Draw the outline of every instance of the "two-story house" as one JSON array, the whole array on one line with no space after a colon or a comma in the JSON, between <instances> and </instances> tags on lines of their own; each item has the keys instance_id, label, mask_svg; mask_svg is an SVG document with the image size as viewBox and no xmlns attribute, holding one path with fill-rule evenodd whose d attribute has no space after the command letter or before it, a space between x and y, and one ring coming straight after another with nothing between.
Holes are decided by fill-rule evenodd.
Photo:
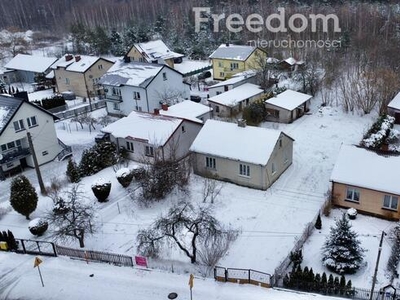
<instances>
[{"instance_id":1,"label":"two-story house","mask_svg":"<svg viewBox=\"0 0 400 300\"><path fill-rule=\"evenodd\" d=\"M115 63L112 61L101 57L67 54L55 62L51 67L54 71L54 75L56 82L58 92L60 93L68 91L73 92L78 96L83 97L93 97L99 93L98 85L98 81L111 67Z\"/></svg>"},{"instance_id":2,"label":"two-story house","mask_svg":"<svg viewBox=\"0 0 400 300\"><path fill-rule=\"evenodd\" d=\"M156 40L143 43L137 43L132 46L129 50L126 55L126 59L132 62L143 62L161 64L165 64L173 68L175 63L181 63L184 56L183 54L177 53L169 49L162 40Z\"/></svg>"},{"instance_id":3,"label":"two-story house","mask_svg":"<svg viewBox=\"0 0 400 300\"><path fill-rule=\"evenodd\" d=\"M0 95L0 176L3 180L5 175L6 176L22 170L26 167L34 167L33 159L28 140L28 133L30 133L37 160L39 165L52 161L63 149L62 144L57 138L54 121L58 118L45 110L27 101L13 97Z\"/></svg>"},{"instance_id":4,"label":"two-story house","mask_svg":"<svg viewBox=\"0 0 400 300\"><path fill-rule=\"evenodd\" d=\"M105 93L107 105L107 110L110 115L125 116L129 115L133 111L154 112L155 109L160 109L163 104L171 105L190 98L190 84L184 83L182 74L167 65L152 64L135 62L136 63L127 63L123 61L119 61L98 81L103 87Z\"/></svg>"},{"instance_id":5,"label":"two-story house","mask_svg":"<svg viewBox=\"0 0 400 300\"><path fill-rule=\"evenodd\" d=\"M213 76L215 80L224 80L230 78L235 74L248 70L253 69L257 69L257 61L259 57L266 57L266 52L259 48L251 46L245 45L222 44L208 57L212 60L213 70Z\"/></svg>"}]
</instances>

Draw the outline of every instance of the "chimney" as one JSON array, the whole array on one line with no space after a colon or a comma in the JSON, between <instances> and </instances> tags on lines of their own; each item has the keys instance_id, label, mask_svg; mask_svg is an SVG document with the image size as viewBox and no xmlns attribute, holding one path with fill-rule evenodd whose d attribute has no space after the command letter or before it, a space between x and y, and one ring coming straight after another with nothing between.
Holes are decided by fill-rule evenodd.
<instances>
[{"instance_id":1,"label":"chimney","mask_svg":"<svg viewBox=\"0 0 400 300\"><path fill-rule=\"evenodd\" d=\"M230 45L228 41L226 44L226 47L229 47Z\"/></svg>"},{"instance_id":2,"label":"chimney","mask_svg":"<svg viewBox=\"0 0 400 300\"><path fill-rule=\"evenodd\" d=\"M168 105L166 104L162 104L162 110L167 111L168 111Z\"/></svg>"},{"instance_id":3,"label":"chimney","mask_svg":"<svg viewBox=\"0 0 400 300\"><path fill-rule=\"evenodd\" d=\"M65 60L68 61L72 60L73 58L74 57L70 54L66 54L68 55L65 55Z\"/></svg>"},{"instance_id":4,"label":"chimney","mask_svg":"<svg viewBox=\"0 0 400 300\"><path fill-rule=\"evenodd\" d=\"M159 109L155 108L154 111L154 115L159 115Z\"/></svg>"},{"instance_id":5,"label":"chimney","mask_svg":"<svg viewBox=\"0 0 400 300\"><path fill-rule=\"evenodd\" d=\"M75 55L75 61L78 62L81 60L81 56L79 55Z\"/></svg>"},{"instance_id":6,"label":"chimney","mask_svg":"<svg viewBox=\"0 0 400 300\"><path fill-rule=\"evenodd\" d=\"M237 124L238 124L239 127L245 128L246 126L246 120L244 119L239 119Z\"/></svg>"}]
</instances>

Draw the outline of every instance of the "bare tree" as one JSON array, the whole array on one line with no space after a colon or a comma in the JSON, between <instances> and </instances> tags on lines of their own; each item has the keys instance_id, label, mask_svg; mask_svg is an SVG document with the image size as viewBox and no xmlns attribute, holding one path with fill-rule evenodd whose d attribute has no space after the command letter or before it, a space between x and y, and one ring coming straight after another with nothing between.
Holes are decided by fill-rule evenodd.
<instances>
[{"instance_id":1,"label":"bare tree","mask_svg":"<svg viewBox=\"0 0 400 300\"><path fill-rule=\"evenodd\" d=\"M164 89L157 91L157 96L160 102L161 103L169 105L169 106L175 104L179 102L183 99L184 94L183 91L177 89L169 88L164 87Z\"/></svg>"},{"instance_id":2,"label":"bare tree","mask_svg":"<svg viewBox=\"0 0 400 300\"><path fill-rule=\"evenodd\" d=\"M213 204L215 200L219 195L223 187L223 186L222 182L218 181L217 178L210 175L211 176L206 176L203 181L202 196L203 194L203 203L207 201L208 199Z\"/></svg>"},{"instance_id":3,"label":"bare tree","mask_svg":"<svg viewBox=\"0 0 400 300\"><path fill-rule=\"evenodd\" d=\"M84 248L84 238L87 233L91 234L94 232L93 223L95 216L95 212L93 207L93 203L89 203L83 192L79 190L79 185L74 185L70 190L64 192L62 196L58 196L57 201L52 211L48 211L46 218L53 227L52 237L57 240L66 241L72 239L77 239L81 248ZM66 199L61 197L65 195Z\"/></svg>"},{"instance_id":4,"label":"bare tree","mask_svg":"<svg viewBox=\"0 0 400 300\"><path fill-rule=\"evenodd\" d=\"M225 244L224 239L229 237L234 236L234 231L225 229L216 218L212 216L209 208L200 207L196 208L191 204L187 202L181 202L171 208L167 215L159 217L149 229L139 231L137 238L138 242L137 250L144 255L155 257L159 256L166 242L172 242L176 244L180 250L184 252L186 256L190 258L191 263L196 263L199 248L204 249L201 245L206 245L213 241L217 241L221 244Z\"/></svg>"}]
</instances>

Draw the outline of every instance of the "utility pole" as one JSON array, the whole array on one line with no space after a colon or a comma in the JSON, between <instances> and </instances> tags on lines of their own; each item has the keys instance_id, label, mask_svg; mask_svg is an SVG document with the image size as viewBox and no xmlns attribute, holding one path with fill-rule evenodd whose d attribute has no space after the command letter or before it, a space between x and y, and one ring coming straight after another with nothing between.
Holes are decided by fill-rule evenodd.
<instances>
[{"instance_id":1,"label":"utility pole","mask_svg":"<svg viewBox=\"0 0 400 300\"><path fill-rule=\"evenodd\" d=\"M383 230L381 236L381 237L378 250L378 254L375 269L372 284L371 292L370 296L370 300L374 299L373 298L374 289L377 275L379 263L381 253L382 249L383 239L386 234Z\"/></svg>"},{"instance_id":2,"label":"utility pole","mask_svg":"<svg viewBox=\"0 0 400 300\"><path fill-rule=\"evenodd\" d=\"M27 137L29 145L30 150L32 155L34 165L38 180L38 181L40 188L41 194L44 195L46 194L46 191L41 174L37 159L35 150L33 145L32 138L30 132L27 132Z\"/></svg>"}]
</instances>

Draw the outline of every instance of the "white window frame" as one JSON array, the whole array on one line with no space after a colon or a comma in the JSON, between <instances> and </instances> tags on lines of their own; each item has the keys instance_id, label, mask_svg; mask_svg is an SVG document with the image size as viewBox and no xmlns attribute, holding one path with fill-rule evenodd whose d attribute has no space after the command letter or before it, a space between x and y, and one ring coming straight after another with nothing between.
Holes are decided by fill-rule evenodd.
<instances>
[{"instance_id":1,"label":"white window frame","mask_svg":"<svg viewBox=\"0 0 400 300\"><path fill-rule=\"evenodd\" d=\"M133 95L134 100L141 100L140 93L140 92L135 91L134 90Z\"/></svg>"},{"instance_id":2,"label":"white window frame","mask_svg":"<svg viewBox=\"0 0 400 300\"><path fill-rule=\"evenodd\" d=\"M163 79L163 81L167 81L167 73L165 72L162 73Z\"/></svg>"},{"instance_id":3,"label":"white window frame","mask_svg":"<svg viewBox=\"0 0 400 300\"><path fill-rule=\"evenodd\" d=\"M220 72L219 77L221 77L225 78L225 73L224 72Z\"/></svg>"},{"instance_id":4,"label":"white window frame","mask_svg":"<svg viewBox=\"0 0 400 300\"><path fill-rule=\"evenodd\" d=\"M98 67L99 70L102 70L103 69L103 65L101 64L99 64Z\"/></svg>"},{"instance_id":5,"label":"white window frame","mask_svg":"<svg viewBox=\"0 0 400 300\"><path fill-rule=\"evenodd\" d=\"M154 157L154 147L146 145L145 148L145 155L150 157Z\"/></svg>"},{"instance_id":6,"label":"white window frame","mask_svg":"<svg viewBox=\"0 0 400 300\"><path fill-rule=\"evenodd\" d=\"M65 79L65 83L66 85L70 85L70 79L66 77Z\"/></svg>"},{"instance_id":7,"label":"white window frame","mask_svg":"<svg viewBox=\"0 0 400 300\"><path fill-rule=\"evenodd\" d=\"M271 167L271 174L274 175L275 175L277 170L276 171L276 166L274 162L272 162Z\"/></svg>"},{"instance_id":8,"label":"white window frame","mask_svg":"<svg viewBox=\"0 0 400 300\"><path fill-rule=\"evenodd\" d=\"M38 126L38 125L37 121L36 116L32 116L28 118L27 119L27 123L29 128L31 128L37 126Z\"/></svg>"},{"instance_id":9,"label":"white window frame","mask_svg":"<svg viewBox=\"0 0 400 300\"><path fill-rule=\"evenodd\" d=\"M22 119L16 121L14 121L13 124L15 131L18 132L24 130L25 130L25 128L24 123Z\"/></svg>"},{"instance_id":10,"label":"white window frame","mask_svg":"<svg viewBox=\"0 0 400 300\"><path fill-rule=\"evenodd\" d=\"M215 171L216 167L216 159L212 157L206 157L206 168L210 169L214 169Z\"/></svg>"},{"instance_id":11,"label":"white window frame","mask_svg":"<svg viewBox=\"0 0 400 300\"><path fill-rule=\"evenodd\" d=\"M232 71L233 70L239 69L239 63L230 63L230 67Z\"/></svg>"},{"instance_id":12,"label":"white window frame","mask_svg":"<svg viewBox=\"0 0 400 300\"><path fill-rule=\"evenodd\" d=\"M113 102L113 110L119 111L120 109L120 104L116 102Z\"/></svg>"},{"instance_id":13,"label":"white window frame","mask_svg":"<svg viewBox=\"0 0 400 300\"><path fill-rule=\"evenodd\" d=\"M389 195L385 194L383 198L383 203L382 207L385 209L387 209L396 211L398 210L399 196ZM385 202L388 201L388 202L386 205ZM396 204L395 206L393 205L394 203Z\"/></svg>"},{"instance_id":14,"label":"white window frame","mask_svg":"<svg viewBox=\"0 0 400 300\"><path fill-rule=\"evenodd\" d=\"M241 176L250 177L250 166L245 164L239 164L239 175Z\"/></svg>"},{"instance_id":15,"label":"white window frame","mask_svg":"<svg viewBox=\"0 0 400 300\"><path fill-rule=\"evenodd\" d=\"M359 203L360 201L360 190L356 188L352 187L347 187L346 190L346 195L345 200L347 201ZM350 194L350 198L349 196Z\"/></svg>"},{"instance_id":16,"label":"white window frame","mask_svg":"<svg viewBox=\"0 0 400 300\"><path fill-rule=\"evenodd\" d=\"M219 68L223 68L224 67L223 62L219 61L218 64L218 66Z\"/></svg>"},{"instance_id":17,"label":"white window frame","mask_svg":"<svg viewBox=\"0 0 400 300\"><path fill-rule=\"evenodd\" d=\"M132 141L126 141L126 147L127 151L132 152L134 152L134 145Z\"/></svg>"}]
</instances>

